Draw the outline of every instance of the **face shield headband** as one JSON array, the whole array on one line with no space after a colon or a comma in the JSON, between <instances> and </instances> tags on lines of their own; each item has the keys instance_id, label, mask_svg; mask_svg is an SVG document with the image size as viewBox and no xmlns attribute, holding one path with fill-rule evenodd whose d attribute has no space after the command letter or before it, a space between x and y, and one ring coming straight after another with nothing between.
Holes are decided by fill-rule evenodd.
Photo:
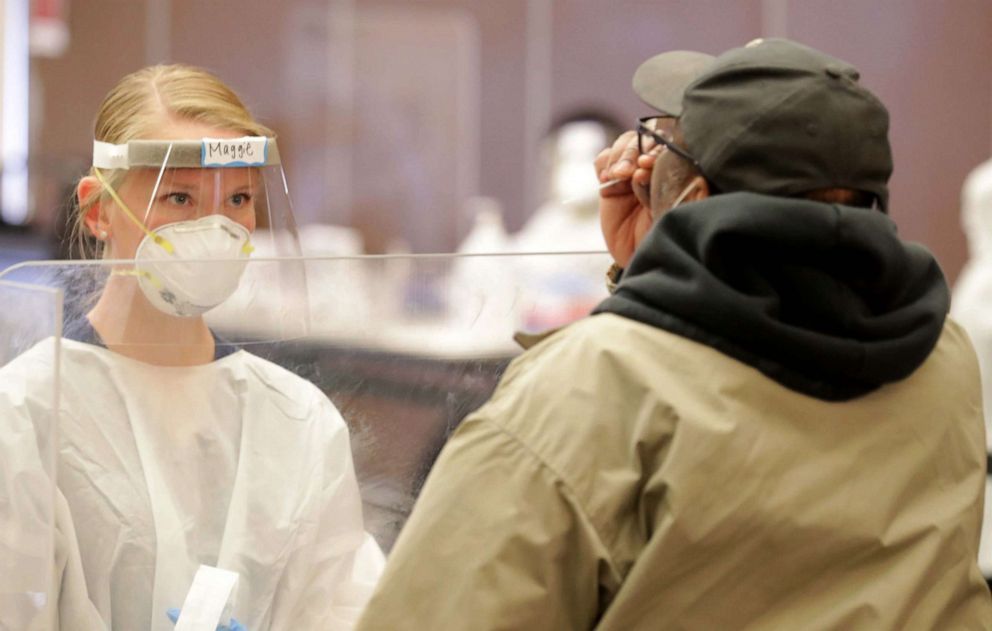
<instances>
[{"instance_id":1,"label":"face shield headband","mask_svg":"<svg viewBox=\"0 0 992 631\"><path fill-rule=\"evenodd\" d=\"M147 237L169 254L175 254L175 247L166 237L148 228L148 221L157 192L167 169L221 169L226 168L279 166L281 162L275 138L245 136L234 139L216 139L160 141L156 140L137 140L118 145L94 140L93 155L94 173L104 188L125 214ZM101 169L120 169L127 170L133 168L158 168L158 174L143 217L139 219L130 207L120 196L101 171Z\"/></svg>"}]
</instances>

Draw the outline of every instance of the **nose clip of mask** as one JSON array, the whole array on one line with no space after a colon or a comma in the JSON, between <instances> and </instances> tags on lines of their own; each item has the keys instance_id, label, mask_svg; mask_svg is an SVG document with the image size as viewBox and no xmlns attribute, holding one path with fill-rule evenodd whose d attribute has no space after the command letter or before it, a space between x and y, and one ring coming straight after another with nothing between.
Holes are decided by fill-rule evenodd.
<instances>
[{"instance_id":1,"label":"nose clip of mask","mask_svg":"<svg viewBox=\"0 0 992 631\"><path fill-rule=\"evenodd\" d=\"M222 215L211 215L197 220L178 222L162 226L145 236L138 247L135 256L135 271L141 291L153 306L167 314L182 317L191 317L201 315L228 299L237 289L253 248L248 230L243 226Z\"/></svg>"}]
</instances>

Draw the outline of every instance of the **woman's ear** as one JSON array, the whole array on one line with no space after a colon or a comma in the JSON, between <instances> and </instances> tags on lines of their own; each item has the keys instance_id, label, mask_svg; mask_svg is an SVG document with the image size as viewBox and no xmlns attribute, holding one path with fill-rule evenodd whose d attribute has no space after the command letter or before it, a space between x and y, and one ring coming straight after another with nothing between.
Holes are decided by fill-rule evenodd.
<instances>
[{"instance_id":1,"label":"woman's ear","mask_svg":"<svg viewBox=\"0 0 992 631\"><path fill-rule=\"evenodd\" d=\"M92 236L104 241L109 235L110 225L109 218L104 210L103 205L99 197L101 186L97 178L90 176L82 177L77 185L76 192L81 208L87 199L95 198L93 202L86 208L83 221Z\"/></svg>"}]
</instances>

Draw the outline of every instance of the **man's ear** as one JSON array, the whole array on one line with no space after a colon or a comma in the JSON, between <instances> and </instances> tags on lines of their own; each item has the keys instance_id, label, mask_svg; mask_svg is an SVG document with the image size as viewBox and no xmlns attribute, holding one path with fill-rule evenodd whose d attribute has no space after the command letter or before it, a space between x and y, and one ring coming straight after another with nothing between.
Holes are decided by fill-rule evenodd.
<instances>
[{"instance_id":1,"label":"man's ear","mask_svg":"<svg viewBox=\"0 0 992 631\"><path fill-rule=\"evenodd\" d=\"M83 221L92 236L100 238L110 232L110 224L108 216L99 197L99 193L102 187L98 179L93 176L85 176L78 182L76 189L77 198L81 206L89 197L95 197L95 201L86 209Z\"/></svg>"},{"instance_id":2,"label":"man's ear","mask_svg":"<svg viewBox=\"0 0 992 631\"><path fill-rule=\"evenodd\" d=\"M708 198L711 194L710 188L705 178L701 176L696 176L689 184L694 187L682 203L696 202Z\"/></svg>"}]
</instances>

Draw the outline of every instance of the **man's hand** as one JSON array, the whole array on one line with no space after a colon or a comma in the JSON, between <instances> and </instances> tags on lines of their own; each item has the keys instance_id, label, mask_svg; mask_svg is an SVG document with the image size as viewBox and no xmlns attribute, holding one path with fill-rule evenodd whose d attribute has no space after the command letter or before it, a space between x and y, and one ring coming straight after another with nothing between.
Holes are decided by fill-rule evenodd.
<instances>
[{"instance_id":1,"label":"man's hand","mask_svg":"<svg viewBox=\"0 0 992 631\"><path fill-rule=\"evenodd\" d=\"M629 130L620 136L611 147L603 150L595 159L595 167L600 182L605 183L615 179L620 181L600 191L600 214L601 228L608 248L615 262L622 267L626 268L638 244L650 228L653 222L650 210L648 187L656 154L639 155L637 133Z\"/></svg>"}]
</instances>

